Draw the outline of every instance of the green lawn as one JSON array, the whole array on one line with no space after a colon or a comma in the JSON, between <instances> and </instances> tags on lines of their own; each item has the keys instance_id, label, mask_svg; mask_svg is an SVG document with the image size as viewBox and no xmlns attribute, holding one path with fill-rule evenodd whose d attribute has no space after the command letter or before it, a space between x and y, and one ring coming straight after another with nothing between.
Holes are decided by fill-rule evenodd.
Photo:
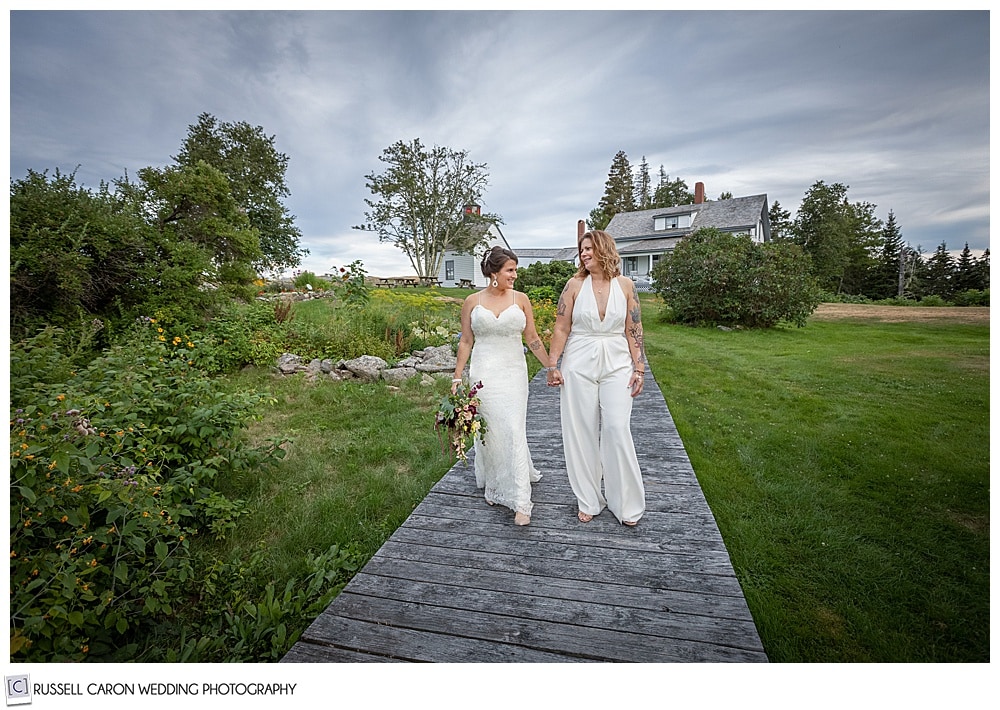
<instances>
[{"instance_id":1,"label":"green lawn","mask_svg":"<svg viewBox=\"0 0 1000 710\"><path fill-rule=\"evenodd\" d=\"M660 324L645 316L648 357L720 528L771 661L989 661L989 326L946 323L883 323L869 320L811 321L807 327L756 332L696 329Z\"/></svg>"},{"instance_id":2,"label":"green lawn","mask_svg":"<svg viewBox=\"0 0 1000 710\"><path fill-rule=\"evenodd\" d=\"M806 328L780 328L764 332L689 328L659 323L655 297L643 296L647 354L732 558L768 655L773 662L904 661L989 661L989 325L811 320ZM448 382L429 387L412 380L397 392L381 384L321 382L306 384L300 377L277 379L267 372L250 370L233 377L234 386L270 390L278 401L249 432L252 437L292 436L287 457L278 468L251 480L229 481L230 491L251 501L236 533L218 545L219 555L239 558L266 548L264 578L279 579L301 574L303 551L321 552L335 543L367 560L451 465L431 427L434 412ZM469 291L431 288L432 293L461 297Z\"/></svg>"}]
</instances>

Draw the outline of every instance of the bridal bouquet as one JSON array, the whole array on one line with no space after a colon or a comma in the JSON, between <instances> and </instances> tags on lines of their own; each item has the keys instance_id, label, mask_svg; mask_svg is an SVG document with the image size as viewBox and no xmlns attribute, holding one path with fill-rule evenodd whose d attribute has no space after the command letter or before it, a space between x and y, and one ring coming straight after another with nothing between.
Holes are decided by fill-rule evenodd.
<instances>
[{"instance_id":1,"label":"bridal bouquet","mask_svg":"<svg viewBox=\"0 0 1000 710\"><path fill-rule=\"evenodd\" d=\"M435 430L447 437L448 447L455 456L464 463L467 463L467 453L477 435L482 442L488 426L479 411L481 402L476 393L483 387L481 380L468 389L459 388L456 393L445 396L442 400L435 418Z\"/></svg>"}]
</instances>

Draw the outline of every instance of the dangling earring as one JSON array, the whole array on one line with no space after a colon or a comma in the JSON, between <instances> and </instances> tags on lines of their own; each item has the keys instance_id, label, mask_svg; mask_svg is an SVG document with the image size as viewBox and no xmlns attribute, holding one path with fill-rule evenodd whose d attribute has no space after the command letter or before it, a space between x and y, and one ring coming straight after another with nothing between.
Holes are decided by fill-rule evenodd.
<instances>
[{"instance_id":1,"label":"dangling earring","mask_svg":"<svg viewBox=\"0 0 1000 710\"><path fill-rule=\"evenodd\" d=\"M498 282L496 278L494 277L492 284L493 287L496 288L498 287Z\"/></svg>"}]
</instances>

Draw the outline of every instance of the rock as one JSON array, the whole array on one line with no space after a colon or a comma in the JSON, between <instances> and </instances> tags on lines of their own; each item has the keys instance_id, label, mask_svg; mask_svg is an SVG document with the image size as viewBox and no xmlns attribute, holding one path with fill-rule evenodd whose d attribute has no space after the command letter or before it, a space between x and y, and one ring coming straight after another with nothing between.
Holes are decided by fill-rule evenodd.
<instances>
[{"instance_id":1,"label":"rock","mask_svg":"<svg viewBox=\"0 0 1000 710\"><path fill-rule=\"evenodd\" d=\"M417 370L412 367L397 367L382 370L381 375L382 379L388 382L392 382L396 383L404 381L413 377L417 374Z\"/></svg>"},{"instance_id":2,"label":"rock","mask_svg":"<svg viewBox=\"0 0 1000 710\"><path fill-rule=\"evenodd\" d=\"M299 356L289 353L283 353L278 359L277 364L278 370L283 374L292 374L300 369L301 361Z\"/></svg>"},{"instance_id":3,"label":"rock","mask_svg":"<svg viewBox=\"0 0 1000 710\"><path fill-rule=\"evenodd\" d=\"M370 355L365 355L345 362L344 367L356 376L360 378L372 381L380 379L380 372L388 367L386 361L379 357Z\"/></svg>"}]
</instances>

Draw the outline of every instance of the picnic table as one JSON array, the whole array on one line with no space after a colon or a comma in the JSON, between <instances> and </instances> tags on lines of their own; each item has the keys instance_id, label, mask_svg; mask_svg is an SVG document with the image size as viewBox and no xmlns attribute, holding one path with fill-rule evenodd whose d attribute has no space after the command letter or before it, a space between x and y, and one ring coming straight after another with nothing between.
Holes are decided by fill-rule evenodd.
<instances>
[{"instance_id":1,"label":"picnic table","mask_svg":"<svg viewBox=\"0 0 1000 710\"><path fill-rule=\"evenodd\" d=\"M414 277L380 277L375 281L375 286L389 288L410 286L415 287L421 285L421 281Z\"/></svg>"},{"instance_id":2,"label":"picnic table","mask_svg":"<svg viewBox=\"0 0 1000 710\"><path fill-rule=\"evenodd\" d=\"M425 276L421 276L419 279L419 284L422 286L441 286L443 282L435 277Z\"/></svg>"},{"instance_id":3,"label":"picnic table","mask_svg":"<svg viewBox=\"0 0 1000 710\"><path fill-rule=\"evenodd\" d=\"M471 279L462 278L464 279L460 279L459 286L461 288L467 289L471 289L474 287Z\"/></svg>"}]
</instances>

